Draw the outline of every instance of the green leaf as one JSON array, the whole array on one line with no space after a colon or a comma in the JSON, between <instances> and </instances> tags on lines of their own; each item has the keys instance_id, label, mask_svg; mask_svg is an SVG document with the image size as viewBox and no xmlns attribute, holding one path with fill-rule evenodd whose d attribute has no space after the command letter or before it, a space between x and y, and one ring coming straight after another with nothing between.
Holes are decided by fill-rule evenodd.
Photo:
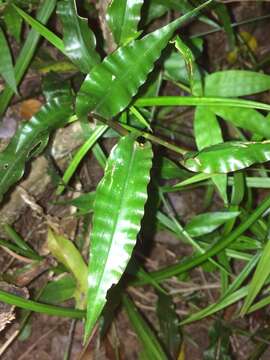
<instances>
[{"instance_id":1,"label":"green leaf","mask_svg":"<svg viewBox=\"0 0 270 360\"><path fill-rule=\"evenodd\" d=\"M23 77L29 65L37 46L40 36L35 30L31 30L29 33L20 53L17 59L15 67L15 74L16 84L19 84ZM37 14L37 20L42 23L46 23L50 17L55 7L56 0L45 0L42 4ZM4 113L13 95L13 90L7 86L0 96L0 116Z\"/></svg>"},{"instance_id":2,"label":"green leaf","mask_svg":"<svg viewBox=\"0 0 270 360\"><path fill-rule=\"evenodd\" d=\"M179 352L180 347L182 338L180 329L179 324L179 318L176 312L174 303L173 302L171 296L158 292L157 313L158 318L160 327L160 337L167 351L171 354L172 358L176 358L176 357Z\"/></svg>"},{"instance_id":3,"label":"green leaf","mask_svg":"<svg viewBox=\"0 0 270 360\"><path fill-rule=\"evenodd\" d=\"M236 97L250 95L266 91L270 89L270 76L257 72L248 71L244 70L228 70L224 71L216 72L205 77L205 96L226 97Z\"/></svg>"},{"instance_id":4,"label":"green leaf","mask_svg":"<svg viewBox=\"0 0 270 360\"><path fill-rule=\"evenodd\" d=\"M252 279L249 285L248 286L248 294L243 306L241 310L241 315L245 315L249 309L256 297L257 296L264 285L270 273L269 261L270 253L270 241L268 240L262 252L261 257L258 264Z\"/></svg>"},{"instance_id":5,"label":"green leaf","mask_svg":"<svg viewBox=\"0 0 270 360\"><path fill-rule=\"evenodd\" d=\"M77 113L79 117L83 116L92 111L104 117L112 117L124 109L130 102L140 87L145 81L148 75L154 67L154 63L160 56L161 52L166 46L171 37L178 27L188 20L196 16L199 10L203 7L209 4L209 0L201 6L164 27L149 34L140 40L134 40L127 45L120 48L106 58L102 63L95 66L85 80L82 85L77 97Z\"/></svg>"},{"instance_id":6,"label":"green leaf","mask_svg":"<svg viewBox=\"0 0 270 360\"><path fill-rule=\"evenodd\" d=\"M70 270L76 280L77 284L77 289L78 293L76 295L77 304L78 308L84 308L85 304L85 297L87 293L87 267L83 260L82 256L72 241L63 236L57 234L50 229L48 231L47 243L49 251L51 252L53 256L69 270Z\"/></svg>"},{"instance_id":7,"label":"green leaf","mask_svg":"<svg viewBox=\"0 0 270 360\"><path fill-rule=\"evenodd\" d=\"M125 45L130 41L135 39L141 34L137 30L138 25L140 18L141 8L145 0L112 0L108 8L106 19L111 30L113 34L115 42L119 45Z\"/></svg>"},{"instance_id":8,"label":"green leaf","mask_svg":"<svg viewBox=\"0 0 270 360\"><path fill-rule=\"evenodd\" d=\"M255 134L257 134L265 138L270 138L270 121L260 113L253 109L248 109L217 106L219 107L212 107L210 108L214 113L222 118L227 121L231 122L236 126L247 130Z\"/></svg>"},{"instance_id":9,"label":"green leaf","mask_svg":"<svg viewBox=\"0 0 270 360\"><path fill-rule=\"evenodd\" d=\"M187 153L184 160L181 161L182 165L191 171L207 173L226 173L240 170L248 167L256 163L263 163L270 160L270 141L258 142L232 142L234 141L221 144L214 145L204 149L197 153Z\"/></svg>"},{"instance_id":10,"label":"green leaf","mask_svg":"<svg viewBox=\"0 0 270 360\"><path fill-rule=\"evenodd\" d=\"M200 236L211 233L212 232L219 227L229 220L236 218L240 213L238 212L209 212L211 213L206 213L195 216L185 227L184 229L188 232L190 236Z\"/></svg>"},{"instance_id":11,"label":"green leaf","mask_svg":"<svg viewBox=\"0 0 270 360\"><path fill-rule=\"evenodd\" d=\"M201 150L206 147L220 143L223 143L223 138L220 126L217 120L215 115L209 108L198 106L195 111L194 124L194 131L196 143L198 150ZM229 203L228 202L227 191L227 176L222 174L217 174L212 177L212 180L216 186L225 204Z\"/></svg>"},{"instance_id":12,"label":"green leaf","mask_svg":"<svg viewBox=\"0 0 270 360\"><path fill-rule=\"evenodd\" d=\"M51 281L47 284L42 292L42 294L39 299L42 302L54 304L60 303L70 299L73 297L76 291L76 282L74 278L70 275L66 275L58 279Z\"/></svg>"},{"instance_id":13,"label":"green leaf","mask_svg":"<svg viewBox=\"0 0 270 360\"><path fill-rule=\"evenodd\" d=\"M0 73L9 87L17 94L17 87L16 83L14 70L12 61L12 57L10 51L5 35L1 28L0 29L0 42L1 54L0 69Z\"/></svg>"},{"instance_id":14,"label":"green leaf","mask_svg":"<svg viewBox=\"0 0 270 360\"><path fill-rule=\"evenodd\" d=\"M64 35L63 39L65 47L65 51L67 55L72 61L82 72L87 73L97 64L100 60L99 56L95 49L96 43L95 36L88 26L88 22L87 19L81 18L77 13L76 4L75 0L63 0L58 3L57 8L57 14L59 15L61 22L63 26L63 31Z\"/></svg>"},{"instance_id":15,"label":"green leaf","mask_svg":"<svg viewBox=\"0 0 270 360\"><path fill-rule=\"evenodd\" d=\"M124 271L131 256L133 248L136 242L136 238L140 228L140 223L144 213L144 207L147 197L147 186L150 179L150 171L152 163L152 152L150 143L146 143L142 146L130 136L121 139L117 145L113 148L107 163L104 176L97 188L94 205L93 228L91 237L89 271L88 282L87 316L85 336L89 336L106 302L106 294L112 285L118 282Z\"/></svg>"},{"instance_id":16,"label":"green leaf","mask_svg":"<svg viewBox=\"0 0 270 360\"><path fill-rule=\"evenodd\" d=\"M21 9L14 4L12 5L15 11L28 23L42 36L46 39L54 46L63 53L65 54L64 44L63 43L61 39L48 29L41 23L35 19L33 18Z\"/></svg>"},{"instance_id":17,"label":"green leaf","mask_svg":"<svg viewBox=\"0 0 270 360\"><path fill-rule=\"evenodd\" d=\"M52 100L50 103L43 106L37 114L31 118L31 120L20 127L5 150L0 153L0 200L7 190L21 178L24 172L25 164L31 157L40 153L47 144L50 133L54 130L65 125L68 121L73 112L72 105L72 98L67 96Z\"/></svg>"},{"instance_id":18,"label":"green leaf","mask_svg":"<svg viewBox=\"0 0 270 360\"><path fill-rule=\"evenodd\" d=\"M83 194L73 199L68 200L63 202L63 204L73 205L79 209L81 215L83 215L93 211L93 205L95 197L95 192L88 192L90 193ZM61 201L60 204L62 204Z\"/></svg>"},{"instance_id":19,"label":"green leaf","mask_svg":"<svg viewBox=\"0 0 270 360\"><path fill-rule=\"evenodd\" d=\"M209 330L210 344L207 349L203 354L203 360L232 360L230 342L231 330L227 327L225 327L221 321L217 320Z\"/></svg>"},{"instance_id":20,"label":"green leaf","mask_svg":"<svg viewBox=\"0 0 270 360\"><path fill-rule=\"evenodd\" d=\"M144 352L147 359L156 360L167 360L168 358L164 352L158 340L155 335L146 322L140 314L132 301L129 297L123 295L123 303L128 316L131 323L143 347Z\"/></svg>"},{"instance_id":21,"label":"green leaf","mask_svg":"<svg viewBox=\"0 0 270 360\"><path fill-rule=\"evenodd\" d=\"M12 4L8 4L5 8L3 16L4 16L4 21L6 25L8 32L15 38L18 43L20 42L21 31L22 27L22 19L18 14L15 9L10 5Z\"/></svg>"},{"instance_id":22,"label":"green leaf","mask_svg":"<svg viewBox=\"0 0 270 360\"><path fill-rule=\"evenodd\" d=\"M235 47L235 43L236 41L234 32L232 26L231 21L230 14L226 5L222 4L216 4L214 9L222 23L227 36L230 49L231 50L233 50Z\"/></svg>"}]
</instances>

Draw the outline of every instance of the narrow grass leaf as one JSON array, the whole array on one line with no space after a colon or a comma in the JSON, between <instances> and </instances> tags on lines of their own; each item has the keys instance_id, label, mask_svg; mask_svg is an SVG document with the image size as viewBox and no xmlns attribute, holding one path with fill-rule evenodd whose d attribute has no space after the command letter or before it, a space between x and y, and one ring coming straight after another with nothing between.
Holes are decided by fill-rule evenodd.
<instances>
[{"instance_id":1,"label":"narrow grass leaf","mask_svg":"<svg viewBox=\"0 0 270 360\"><path fill-rule=\"evenodd\" d=\"M112 0L108 8L107 13L106 19L111 30L113 34L115 42L119 45L125 45L130 41L135 39L141 34L137 30L141 15L141 8L145 0Z\"/></svg>"},{"instance_id":2,"label":"narrow grass leaf","mask_svg":"<svg viewBox=\"0 0 270 360\"><path fill-rule=\"evenodd\" d=\"M9 144L4 151L0 153L0 200L8 189L22 177L24 172L26 162L41 152L47 144L50 133L54 130L65 125L68 121L73 112L72 105L72 98L66 96L56 99L55 99L43 106L39 112L31 118L31 120L24 124L19 128Z\"/></svg>"},{"instance_id":3,"label":"narrow grass leaf","mask_svg":"<svg viewBox=\"0 0 270 360\"><path fill-rule=\"evenodd\" d=\"M15 74L16 84L18 85L22 79L30 63L37 46L40 36L34 29L30 31L17 59L15 66ZM36 17L38 21L44 24L48 21L54 9L56 4L56 0L45 0L41 5ZM12 89L7 86L0 96L0 116L4 113L14 93Z\"/></svg>"},{"instance_id":4,"label":"narrow grass leaf","mask_svg":"<svg viewBox=\"0 0 270 360\"><path fill-rule=\"evenodd\" d=\"M55 47L63 53L65 54L65 50L64 45L61 39L40 22L33 18L31 16L21 9L14 4L12 4L13 7L20 16L43 37Z\"/></svg>"},{"instance_id":5,"label":"narrow grass leaf","mask_svg":"<svg viewBox=\"0 0 270 360\"><path fill-rule=\"evenodd\" d=\"M95 49L96 43L95 35L89 27L87 19L80 17L77 12L76 4L75 0L64 0L58 2L57 7L57 14L59 15L63 28L63 38L65 49L65 53L71 60L82 72L87 73L101 60L98 54Z\"/></svg>"},{"instance_id":6,"label":"narrow grass leaf","mask_svg":"<svg viewBox=\"0 0 270 360\"><path fill-rule=\"evenodd\" d=\"M270 160L270 141L266 141L262 142L228 142L208 147L197 153L189 153L185 155L187 157L180 163L190 171L201 172L209 174L214 173L226 173L240 170L248 167L256 163L263 163Z\"/></svg>"},{"instance_id":7,"label":"narrow grass leaf","mask_svg":"<svg viewBox=\"0 0 270 360\"><path fill-rule=\"evenodd\" d=\"M227 70L221 71L206 76L205 81L205 95L211 97L211 96L222 97L237 97L251 95L269 90L270 88L270 76L259 72L248 71L244 70Z\"/></svg>"},{"instance_id":8,"label":"narrow grass leaf","mask_svg":"<svg viewBox=\"0 0 270 360\"><path fill-rule=\"evenodd\" d=\"M104 117L111 117L122 111L130 102L153 68L155 61L159 58L162 51L166 46L176 30L188 20L196 16L199 10L209 4L209 1L171 23L147 35L142 39L132 41L125 46L123 46L107 57L102 63L95 66L87 76L81 87L77 97L77 113L79 117L85 115L89 112L94 112Z\"/></svg>"},{"instance_id":9,"label":"narrow grass leaf","mask_svg":"<svg viewBox=\"0 0 270 360\"><path fill-rule=\"evenodd\" d=\"M136 238L140 228L140 223L144 213L144 206L147 199L147 186L150 179L150 171L152 164L152 152L150 143L146 143L142 146L131 137L133 136L128 136L121 139L118 144L114 147L109 157L106 167L104 176L97 188L94 205L93 228L91 237L88 283L87 318L85 332L85 339L89 336L99 317L106 302L106 295L111 286L118 282L124 271L131 256L133 248L136 242Z\"/></svg>"},{"instance_id":10,"label":"narrow grass leaf","mask_svg":"<svg viewBox=\"0 0 270 360\"><path fill-rule=\"evenodd\" d=\"M89 138L80 148L76 153L73 158L71 162L68 166L63 176L63 181L64 185L59 185L56 191L56 195L60 195L64 190L66 185L67 185L84 157L91 148L98 140L104 133L108 128L108 126L106 125L102 125L97 127Z\"/></svg>"},{"instance_id":11,"label":"narrow grass leaf","mask_svg":"<svg viewBox=\"0 0 270 360\"><path fill-rule=\"evenodd\" d=\"M248 294L246 299L241 310L241 315L245 315L249 309L258 294L263 287L270 273L269 261L270 255L270 241L268 240L262 252L261 257L258 264L254 274L250 283L248 286Z\"/></svg>"},{"instance_id":12,"label":"narrow grass leaf","mask_svg":"<svg viewBox=\"0 0 270 360\"><path fill-rule=\"evenodd\" d=\"M0 69L0 73L1 75L4 79L7 85L12 89L14 93L17 93L17 88L14 69L11 55L9 46L6 39L5 35L2 29L0 27L0 40L1 54Z\"/></svg>"},{"instance_id":13,"label":"narrow grass leaf","mask_svg":"<svg viewBox=\"0 0 270 360\"><path fill-rule=\"evenodd\" d=\"M161 346L157 338L146 322L140 314L131 299L127 296L123 296L123 304L128 316L131 323L143 347L144 352L147 359L158 360L167 360L168 358Z\"/></svg>"}]
</instances>

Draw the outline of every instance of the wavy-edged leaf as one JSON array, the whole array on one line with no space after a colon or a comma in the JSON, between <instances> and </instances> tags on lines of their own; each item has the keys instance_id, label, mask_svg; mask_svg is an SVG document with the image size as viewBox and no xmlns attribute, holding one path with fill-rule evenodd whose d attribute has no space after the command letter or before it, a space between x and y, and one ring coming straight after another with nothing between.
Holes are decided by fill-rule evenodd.
<instances>
[{"instance_id":1,"label":"wavy-edged leaf","mask_svg":"<svg viewBox=\"0 0 270 360\"><path fill-rule=\"evenodd\" d=\"M21 178L24 172L25 164L31 157L40 153L46 145L48 141L49 134L54 130L65 125L73 113L72 104L72 97L66 96L54 100L43 106L39 112L26 123L20 127L5 150L0 155L0 200L6 191Z\"/></svg>"},{"instance_id":2,"label":"wavy-edged leaf","mask_svg":"<svg viewBox=\"0 0 270 360\"><path fill-rule=\"evenodd\" d=\"M257 72L248 71L244 70L228 70L224 71L220 71L206 76L205 81L205 96L230 97L236 97L250 95L261 92L266 91L270 89L270 76Z\"/></svg>"},{"instance_id":3,"label":"wavy-edged leaf","mask_svg":"<svg viewBox=\"0 0 270 360\"><path fill-rule=\"evenodd\" d=\"M131 323L140 341L143 346L144 353L145 355L145 359L160 360L167 360L168 358L159 342L157 338L147 323L140 314L133 302L128 296L123 296L123 303L128 316Z\"/></svg>"},{"instance_id":4,"label":"wavy-edged leaf","mask_svg":"<svg viewBox=\"0 0 270 360\"><path fill-rule=\"evenodd\" d=\"M209 0L204 4L169 24L147 35L142 39L132 41L125 46L121 47L112 54L105 58L103 62L95 66L86 78L83 83L77 97L76 111L79 117L85 115L89 112L92 111L104 117L112 117L124 109L130 102L153 68L155 62L160 56L161 52L166 46L171 37L178 27L188 20L196 16L199 10L209 4Z\"/></svg>"},{"instance_id":5,"label":"wavy-edged leaf","mask_svg":"<svg viewBox=\"0 0 270 360\"><path fill-rule=\"evenodd\" d=\"M47 245L49 250L55 258L67 268L73 275L76 280L77 286L77 294L75 294L78 308L84 308L85 304L85 299L87 292L87 267L80 253L72 241L63 236L57 234L50 229L48 230Z\"/></svg>"},{"instance_id":6,"label":"wavy-edged leaf","mask_svg":"<svg viewBox=\"0 0 270 360\"><path fill-rule=\"evenodd\" d=\"M115 42L119 45L125 45L130 41L137 38L141 34L137 30L138 24L140 20L141 8L145 0L112 0L108 8L107 13L106 19L111 30L113 34Z\"/></svg>"},{"instance_id":7,"label":"wavy-edged leaf","mask_svg":"<svg viewBox=\"0 0 270 360\"><path fill-rule=\"evenodd\" d=\"M246 168L256 163L263 163L270 160L270 141L258 142L242 142L228 142L208 147L197 153L187 153L184 160L181 162L183 166L190 170L190 171L208 173L228 173Z\"/></svg>"},{"instance_id":8,"label":"wavy-edged leaf","mask_svg":"<svg viewBox=\"0 0 270 360\"><path fill-rule=\"evenodd\" d=\"M0 26L0 42L1 54L0 69L0 73L9 87L16 93L17 93L17 87L15 77L14 69L12 61L12 59L9 47L4 33Z\"/></svg>"},{"instance_id":9,"label":"wavy-edged leaf","mask_svg":"<svg viewBox=\"0 0 270 360\"><path fill-rule=\"evenodd\" d=\"M184 229L192 236L197 237L195 236L200 236L211 233L213 231L222 225L229 220L236 218L240 213L236 211L234 212L228 212L222 211L224 212L216 212L200 214L196 216L188 223L187 224Z\"/></svg>"},{"instance_id":10,"label":"wavy-edged leaf","mask_svg":"<svg viewBox=\"0 0 270 360\"><path fill-rule=\"evenodd\" d=\"M220 126L217 120L215 115L209 108L203 107L198 106L195 111L194 122L194 130L196 143L198 150L202 150L203 148L223 142L223 138ZM212 177L212 180L216 186L225 204L229 203L228 202L227 193L227 176L222 174L217 174Z\"/></svg>"},{"instance_id":11,"label":"wavy-edged leaf","mask_svg":"<svg viewBox=\"0 0 270 360\"><path fill-rule=\"evenodd\" d=\"M76 4L75 0L61 0L57 5L57 12L60 18L63 28L64 37L63 38L65 49L65 53L80 70L85 73L88 73L100 60L99 56L95 49L96 44L95 35L88 26L88 21L77 14Z\"/></svg>"},{"instance_id":12,"label":"wavy-edged leaf","mask_svg":"<svg viewBox=\"0 0 270 360\"><path fill-rule=\"evenodd\" d=\"M89 268L88 283L89 289L87 303L87 319L86 323L85 336L88 337L92 330L106 302L106 294L112 285L118 282L124 271L131 256L133 248L136 242L136 238L140 228L140 223L144 213L144 207L147 197L147 186L150 179L150 171L152 163L152 152L150 143L146 143L142 146L130 136L121 139L118 144L114 147L109 157L106 167L104 176L97 188L94 205L93 228L91 236Z\"/></svg>"},{"instance_id":13,"label":"wavy-edged leaf","mask_svg":"<svg viewBox=\"0 0 270 360\"><path fill-rule=\"evenodd\" d=\"M241 108L225 107L219 106L217 107L212 107L210 108L215 114L219 116L223 119L232 123L236 126L247 130L251 132L259 135L265 138L270 138L270 121L259 112L253 109L245 109Z\"/></svg>"}]
</instances>

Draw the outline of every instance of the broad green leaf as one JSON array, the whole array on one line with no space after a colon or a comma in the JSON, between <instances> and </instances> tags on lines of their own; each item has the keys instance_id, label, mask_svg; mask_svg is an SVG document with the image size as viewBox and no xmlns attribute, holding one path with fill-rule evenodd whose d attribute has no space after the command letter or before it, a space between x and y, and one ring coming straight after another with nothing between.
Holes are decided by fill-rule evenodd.
<instances>
[{"instance_id":1,"label":"broad green leaf","mask_svg":"<svg viewBox=\"0 0 270 360\"><path fill-rule=\"evenodd\" d=\"M15 74L16 84L19 84L23 77L30 63L37 46L40 36L35 30L31 30L29 33L17 59L15 66ZM42 23L46 23L50 17L55 7L56 0L45 0L41 5L36 17L38 21ZM12 89L7 86L0 96L0 116L4 113L14 93Z\"/></svg>"},{"instance_id":2,"label":"broad green leaf","mask_svg":"<svg viewBox=\"0 0 270 360\"><path fill-rule=\"evenodd\" d=\"M228 97L236 97L250 95L266 91L270 89L270 76L257 72L248 71L244 70L228 70L224 71L216 72L205 77L205 96Z\"/></svg>"},{"instance_id":3,"label":"broad green leaf","mask_svg":"<svg viewBox=\"0 0 270 360\"><path fill-rule=\"evenodd\" d=\"M65 49L65 53L82 72L87 73L97 64L100 60L99 56L95 49L96 42L94 33L89 29L87 19L81 18L77 13L76 4L75 0L61 0L57 5L57 12L60 18L63 28L64 37L63 38Z\"/></svg>"},{"instance_id":4,"label":"broad green leaf","mask_svg":"<svg viewBox=\"0 0 270 360\"><path fill-rule=\"evenodd\" d=\"M49 282L45 287L39 300L42 302L54 304L60 303L70 299L73 298L76 292L76 282L74 278L70 275L66 275L64 276Z\"/></svg>"},{"instance_id":5,"label":"broad green leaf","mask_svg":"<svg viewBox=\"0 0 270 360\"><path fill-rule=\"evenodd\" d=\"M198 150L202 150L203 148L223 142L223 138L220 126L217 120L215 115L209 108L203 107L198 106L195 111L194 122L194 131L196 143ZM225 204L229 203L228 202L227 193L227 175L217 174L212 177L212 180L216 186Z\"/></svg>"},{"instance_id":6,"label":"broad green leaf","mask_svg":"<svg viewBox=\"0 0 270 360\"><path fill-rule=\"evenodd\" d=\"M177 28L188 20L196 16L199 10L203 7L209 4L209 0L201 6L171 23L147 35L143 38L139 40L135 40L120 48L106 58L102 63L95 66L87 76L82 85L77 97L77 113L79 117L85 115L89 112L94 112L104 117L112 117L121 111L131 102L132 98L137 92L139 88L145 81L154 66L155 61L160 57L161 52L166 46L168 42Z\"/></svg>"},{"instance_id":7,"label":"broad green leaf","mask_svg":"<svg viewBox=\"0 0 270 360\"><path fill-rule=\"evenodd\" d=\"M5 8L3 16L4 17L4 21L6 25L8 32L15 38L18 43L20 42L21 31L22 27L22 18L18 15L16 11L11 5L12 4L8 4Z\"/></svg>"},{"instance_id":8,"label":"broad green leaf","mask_svg":"<svg viewBox=\"0 0 270 360\"><path fill-rule=\"evenodd\" d=\"M221 144L214 145L204 149L202 151L195 153L187 153L184 160L181 161L182 165L191 171L197 172L201 172L209 174L214 173L228 173L246 168L256 163L263 163L270 160L270 141L258 142L232 142L234 141Z\"/></svg>"},{"instance_id":9,"label":"broad green leaf","mask_svg":"<svg viewBox=\"0 0 270 360\"><path fill-rule=\"evenodd\" d=\"M236 126L248 130L254 134L258 134L264 138L270 138L270 120L257 111L253 109L248 109L217 106L219 107L213 107L209 108L216 114L225 120L231 122Z\"/></svg>"},{"instance_id":10,"label":"broad green leaf","mask_svg":"<svg viewBox=\"0 0 270 360\"><path fill-rule=\"evenodd\" d=\"M8 44L4 33L0 26L0 42L1 54L0 69L0 73L9 87L16 93L17 93L17 87L15 77L14 69L12 61L12 58Z\"/></svg>"},{"instance_id":11,"label":"broad green leaf","mask_svg":"<svg viewBox=\"0 0 270 360\"><path fill-rule=\"evenodd\" d=\"M141 34L137 30L138 24L140 20L141 8L145 0L112 0L108 8L107 13L106 19L111 30L113 34L115 42L119 45L125 45L130 41L135 39Z\"/></svg>"},{"instance_id":12,"label":"broad green leaf","mask_svg":"<svg viewBox=\"0 0 270 360\"><path fill-rule=\"evenodd\" d=\"M68 200L60 203L66 205L66 204L71 205L77 207L81 214L83 215L93 211L93 205L95 197L95 192L88 192L90 193L83 194L73 199Z\"/></svg>"},{"instance_id":13,"label":"broad green leaf","mask_svg":"<svg viewBox=\"0 0 270 360\"><path fill-rule=\"evenodd\" d=\"M72 98L66 96L61 98L55 99L42 107L41 110L26 123L20 127L5 150L0 153L0 200L7 190L21 178L24 172L25 164L30 158L40 153L47 144L50 133L54 130L65 125L73 113L72 104Z\"/></svg>"},{"instance_id":14,"label":"broad green leaf","mask_svg":"<svg viewBox=\"0 0 270 360\"><path fill-rule=\"evenodd\" d=\"M195 216L185 227L184 229L188 232L190 236L200 236L211 233L212 232L219 227L229 220L236 218L240 213L238 212L208 212L210 213L206 213Z\"/></svg>"},{"instance_id":15,"label":"broad green leaf","mask_svg":"<svg viewBox=\"0 0 270 360\"><path fill-rule=\"evenodd\" d=\"M189 177L191 173L188 172L184 169L179 166L174 162L168 158L166 157L162 157L160 169L160 174L161 178L166 179L166 180L179 178L181 179L185 179Z\"/></svg>"},{"instance_id":16,"label":"broad green leaf","mask_svg":"<svg viewBox=\"0 0 270 360\"><path fill-rule=\"evenodd\" d=\"M172 300L172 297L163 293L158 293L157 309L156 311L159 322L160 332L160 337L168 353L171 354L172 358L176 358L176 356L179 352L180 347L182 338L180 329L179 324L179 318L176 312L175 306Z\"/></svg>"},{"instance_id":17,"label":"broad green leaf","mask_svg":"<svg viewBox=\"0 0 270 360\"><path fill-rule=\"evenodd\" d=\"M94 205L93 226L91 237L88 283L87 316L85 336L89 336L106 302L106 294L113 284L117 284L124 271L131 256L133 248L136 242L136 238L140 228L140 223L144 213L144 207L147 197L147 186L150 179L150 171L152 163L152 152L150 143L146 143L142 145L135 141L130 135L121 139L118 144L114 147L109 157L106 167L104 176L97 188Z\"/></svg>"},{"instance_id":18,"label":"broad green leaf","mask_svg":"<svg viewBox=\"0 0 270 360\"><path fill-rule=\"evenodd\" d=\"M147 323L140 314L137 309L132 300L127 296L123 296L123 304L128 316L131 323L143 347L144 352L147 359L156 360L167 360L168 358L161 346L157 338Z\"/></svg>"},{"instance_id":19,"label":"broad green leaf","mask_svg":"<svg viewBox=\"0 0 270 360\"><path fill-rule=\"evenodd\" d=\"M249 285L248 286L248 294L246 298L243 306L241 310L241 315L245 315L249 309L258 294L265 284L266 281L270 273L269 261L270 253L270 243L269 238L262 252L261 257L258 264L252 279Z\"/></svg>"},{"instance_id":20,"label":"broad green leaf","mask_svg":"<svg viewBox=\"0 0 270 360\"><path fill-rule=\"evenodd\" d=\"M47 244L48 248L52 255L70 271L73 275L76 280L77 284L77 294L75 294L78 308L85 308L85 299L87 292L87 267L80 253L72 241L63 236L57 234L50 229L48 231Z\"/></svg>"}]
</instances>

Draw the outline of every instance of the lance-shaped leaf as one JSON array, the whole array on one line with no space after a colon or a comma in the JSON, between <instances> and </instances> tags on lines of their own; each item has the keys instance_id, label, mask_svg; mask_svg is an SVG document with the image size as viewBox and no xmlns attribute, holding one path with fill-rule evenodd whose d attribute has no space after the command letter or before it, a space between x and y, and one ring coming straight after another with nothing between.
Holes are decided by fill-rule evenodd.
<instances>
[{"instance_id":1,"label":"lance-shaped leaf","mask_svg":"<svg viewBox=\"0 0 270 360\"><path fill-rule=\"evenodd\" d=\"M198 150L223 142L223 139L221 129L215 115L209 108L198 106L195 111L194 124L194 130L196 143ZM227 176L222 174L215 174L212 178L212 180L216 186L225 204L229 203L228 202L227 193Z\"/></svg>"},{"instance_id":2,"label":"lance-shaped leaf","mask_svg":"<svg viewBox=\"0 0 270 360\"><path fill-rule=\"evenodd\" d=\"M88 284L87 317L85 335L87 338L92 330L106 302L106 294L112 285L117 283L124 271L131 256L132 251L135 244L137 235L140 229L140 223L144 213L144 207L147 197L147 186L150 179L150 171L152 163L152 152L150 143L146 143L142 146L130 136L121 139L117 145L113 148L107 163L104 176L97 188L94 205L93 228L91 236Z\"/></svg>"},{"instance_id":3,"label":"lance-shaped leaf","mask_svg":"<svg viewBox=\"0 0 270 360\"><path fill-rule=\"evenodd\" d=\"M82 72L87 73L91 70L93 66L99 63L100 59L98 54L95 50L96 41L95 40L95 36L88 26L87 19L82 18L77 14L76 3L74 0L63 0L58 3L57 8L57 12L60 17L61 22L63 26L63 31L64 35L63 39L65 48L65 51L67 55Z\"/></svg>"},{"instance_id":4,"label":"lance-shaped leaf","mask_svg":"<svg viewBox=\"0 0 270 360\"><path fill-rule=\"evenodd\" d=\"M207 173L228 173L246 168L256 163L263 163L270 160L270 141L258 142L242 142L228 142L211 146L202 150L202 151L195 153L187 153L184 160L182 161L182 165L191 171Z\"/></svg>"},{"instance_id":5,"label":"lance-shaped leaf","mask_svg":"<svg viewBox=\"0 0 270 360\"><path fill-rule=\"evenodd\" d=\"M0 69L0 73L10 88L16 93L17 93L17 87L15 77L14 69L12 61L12 59L10 51L5 35L0 27L0 42L1 54Z\"/></svg>"},{"instance_id":6,"label":"lance-shaped leaf","mask_svg":"<svg viewBox=\"0 0 270 360\"><path fill-rule=\"evenodd\" d=\"M72 97L66 96L54 100L43 106L39 112L28 122L20 127L5 150L0 155L0 201L6 191L21 178L24 172L25 164L31 157L40 153L46 145L48 141L49 134L54 130L65 125L68 121L73 112L72 107Z\"/></svg>"},{"instance_id":7,"label":"lance-shaped leaf","mask_svg":"<svg viewBox=\"0 0 270 360\"><path fill-rule=\"evenodd\" d=\"M138 24L140 19L141 8L145 0L112 0L108 10L106 18L115 40L118 45L123 45L136 38L141 34L137 30Z\"/></svg>"},{"instance_id":8,"label":"lance-shaped leaf","mask_svg":"<svg viewBox=\"0 0 270 360\"><path fill-rule=\"evenodd\" d=\"M153 32L141 39L132 41L125 46L121 47L112 54L106 57L104 61L93 68L83 83L77 97L77 112L79 117L83 116L92 111L104 117L112 117L124 109L130 102L153 68L155 61L159 58L162 51L178 27L188 20L194 17L202 7L206 6L210 2L208 1L201 6L183 16L164 27Z\"/></svg>"},{"instance_id":9,"label":"lance-shaped leaf","mask_svg":"<svg viewBox=\"0 0 270 360\"><path fill-rule=\"evenodd\" d=\"M211 109L214 113L222 118L227 121L231 122L236 126L247 130L255 134L260 135L265 138L270 138L270 121L260 113L253 109L236 108L230 107L225 108L225 107L220 106L218 107L211 107Z\"/></svg>"},{"instance_id":10,"label":"lance-shaped leaf","mask_svg":"<svg viewBox=\"0 0 270 360\"><path fill-rule=\"evenodd\" d=\"M205 77L205 96L230 97L236 97L250 95L261 92L266 91L270 89L270 76L262 73L242 70L228 70L224 71L216 72Z\"/></svg>"}]
</instances>

